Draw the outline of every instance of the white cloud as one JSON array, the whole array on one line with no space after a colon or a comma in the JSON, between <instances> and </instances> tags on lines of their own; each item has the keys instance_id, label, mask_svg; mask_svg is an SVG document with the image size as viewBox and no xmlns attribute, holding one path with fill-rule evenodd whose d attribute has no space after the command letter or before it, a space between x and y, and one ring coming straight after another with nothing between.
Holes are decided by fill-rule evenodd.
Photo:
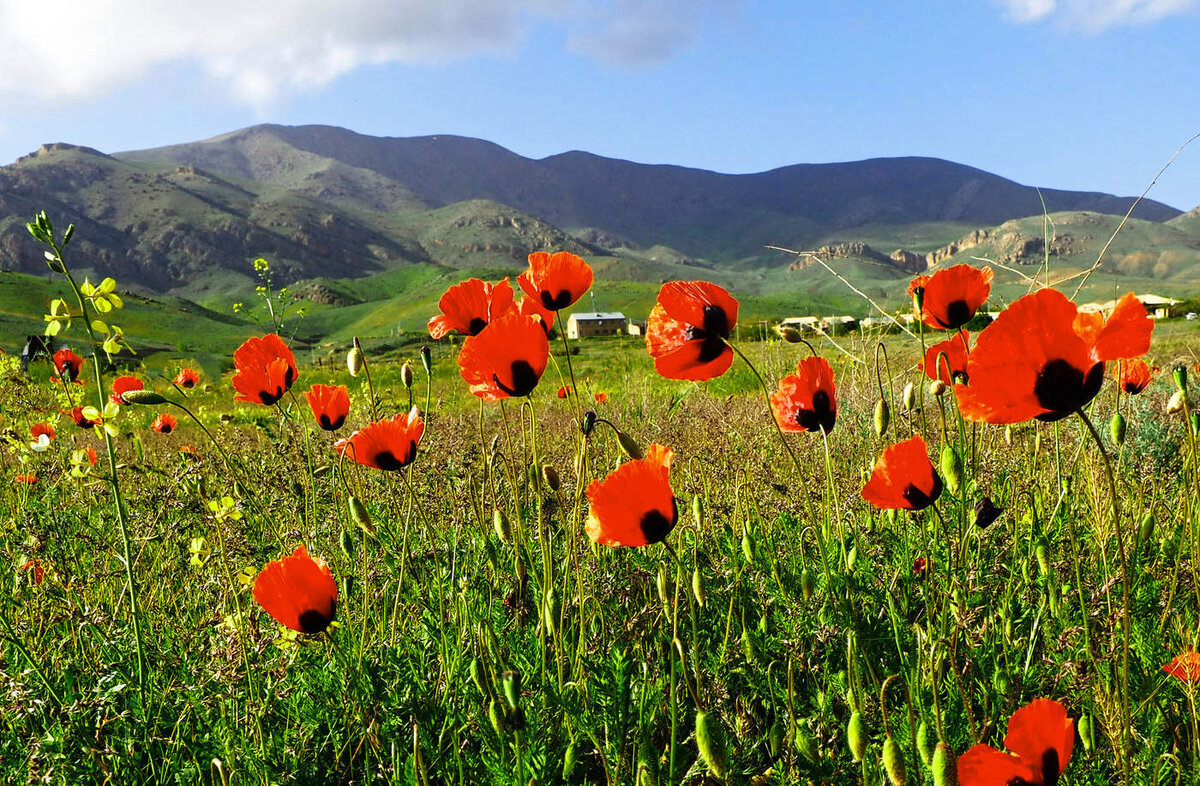
<instances>
[{"instance_id":1,"label":"white cloud","mask_svg":"<svg viewBox=\"0 0 1200 786\"><path fill-rule=\"evenodd\" d=\"M478 55L500 54L516 50L534 24L547 21L570 30L579 50L609 59L650 60L646 53L668 54L689 40L696 14L677 0L647 0L642 3L607 0L209 0L202 2L169 0L0 0L0 95L34 94L49 98L88 96L133 81L159 67L194 63L229 86L236 98L251 104L265 104L281 93L318 88L362 66L390 63L429 64ZM671 23L659 23L645 10L665 5L678 12ZM615 44L602 51L587 44L591 32ZM706 0L698 5L726 4L737 0Z\"/></svg>"},{"instance_id":2,"label":"white cloud","mask_svg":"<svg viewBox=\"0 0 1200 786\"><path fill-rule=\"evenodd\" d=\"M1021 23L1026 23L1049 19L1069 28L1080 29L1090 32L1099 32L1112 27L1150 24L1168 17L1189 13L1200 9L1200 0L999 0L1012 20Z\"/></svg>"},{"instance_id":3,"label":"white cloud","mask_svg":"<svg viewBox=\"0 0 1200 786\"><path fill-rule=\"evenodd\" d=\"M731 16L738 5L732 0L617 0L611 3L596 6L580 20L581 24L570 37L568 44L570 48L604 62L630 66L649 64L665 60L681 47L689 44L697 32L698 20L715 12L725 17Z\"/></svg>"}]
</instances>

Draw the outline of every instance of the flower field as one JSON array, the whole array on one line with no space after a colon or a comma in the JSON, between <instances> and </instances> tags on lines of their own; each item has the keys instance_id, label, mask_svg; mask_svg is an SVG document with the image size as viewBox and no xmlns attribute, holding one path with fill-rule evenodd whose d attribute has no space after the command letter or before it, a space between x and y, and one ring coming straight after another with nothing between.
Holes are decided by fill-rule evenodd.
<instances>
[{"instance_id":1,"label":"flower field","mask_svg":"<svg viewBox=\"0 0 1200 786\"><path fill-rule=\"evenodd\" d=\"M909 288L917 323L886 335L737 342L738 294L701 280L664 283L642 340L566 340L564 313L595 285L588 262L572 254L535 252L516 282L469 280L449 288L429 322L428 342L377 358L356 342L336 369L299 363L280 312L261 334L228 349L233 373L215 379L186 364L158 377L108 364L124 348L116 283L75 280L69 242L41 213L29 229L75 297L47 303L46 332L62 347L28 367L0 355L0 569L10 580L0 611L0 777L10 783L799 784L1177 784L1199 779L1196 695L1200 680L1200 490L1195 334L1164 331L1129 294L1105 314L1080 311L1064 288L1036 284L977 331L995 271L962 265L916 277Z\"/></svg>"}]
</instances>

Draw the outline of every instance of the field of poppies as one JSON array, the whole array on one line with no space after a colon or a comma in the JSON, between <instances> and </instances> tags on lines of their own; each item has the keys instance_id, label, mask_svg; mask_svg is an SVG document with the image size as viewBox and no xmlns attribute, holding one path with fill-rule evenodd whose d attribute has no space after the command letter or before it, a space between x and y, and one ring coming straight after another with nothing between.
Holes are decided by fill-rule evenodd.
<instances>
[{"instance_id":1,"label":"field of poppies","mask_svg":"<svg viewBox=\"0 0 1200 786\"><path fill-rule=\"evenodd\" d=\"M344 369L298 365L280 312L261 334L230 350L233 374L216 379L183 365L163 377L113 369L107 360L124 346L116 281L79 282L71 272L70 239L39 213L29 231L75 296L47 304L46 331L70 346L29 367L0 354L0 570L11 578L0 606L0 776L7 783L804 784L1195 784L1199 776L1200 486L1195 331L1163 331L1128 294L1107 314L1081 312L1050 275L976 332L994 270L961 265L914 278L909 289L918 324L879 336L735 342L737 295L704 280L663 284L642 344L567 341L563 314L594 285L587 261L568 253L533 253L517 282L469 280L448 289L430 318L428 342L383 359L348 346Z\"/></svg>"}]
</instances>

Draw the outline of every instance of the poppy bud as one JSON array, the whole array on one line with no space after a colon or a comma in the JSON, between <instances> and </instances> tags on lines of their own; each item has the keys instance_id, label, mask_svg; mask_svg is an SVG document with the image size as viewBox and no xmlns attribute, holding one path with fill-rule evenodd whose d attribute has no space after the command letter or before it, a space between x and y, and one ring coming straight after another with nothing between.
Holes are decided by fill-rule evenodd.
<instances>
[{"instance_id":1,"label":"poppy bud","mask_svg":"<svg viewBox=\"0 0 1200 786\"><path fill-rule=\"evenodd\" d=\"M637 780L638 786L658 786L659 780L658 756L644 735L638 747L637 762Z\"/></svg>"},{"instance_id":2,"label":"poppy bud","mask_svg":"<svg viewBox=\"0 0 1200 786\"><path fill-rule=\"evenodd\" d=\"M427 376L431 375L431 353L429 348L427 345L423 345L420 349L420 356L424 370Z\"/></svg>"},{"instance_id":3,"label":"poppy bud","mask_svg":"<svg viewBox=\"0 0 1200 786\"><path fill-rule=\"evenodd\" d=\"M916 406L917 398L915 385L910 381L905 386L903 390L903 399L906 410L913 410Z\"/></svg>"},{"instance_id":4,"label":"poppy bud","mask_svg":"<svg viewBox=\"0 0 1200 786\"><path fill-rule=\"evenodd\" d=\"M1183 410L1185 398L1183 391L1176 391L1170 398L1166 410L1166 414L1174 414Z\"/></svg>"},{"instance_id":5,"label":"poppy bud","mask_svg":"<svg viewBox=\"0 0 1200 786\"><path fill-rule=\"evenodd\" d=\"M519 709L521 689L521 676L519 672L515 670L506 670L502 675L502 687L505 699L509 707L514 710Z\"/></svg>"},{"instance_id":6,"label":"poppy bud","mask_svg":"<svg viewBox=\"0 0 1200 786\"><path fill-rule=\"evenodd\" d=\"M578 761L578 744L573 738L568 745L564 755L564 759L562 771L562 777L563 781L569 781L573 774Z\"/></svg>"},{"instance_id":7,"label":"poppy bud","mask_svg":"<svg viewBox=\"0 0 1200 786\"><path fill-rule=\"evenodd\" d=\"M617 433L619 446L626 457L632 460L639 460L643 458L643 453L641 448L635 440L625 432L619 431Z\"/></svg>"},{"instance_id":8,"label":"poppy bud","mask_svg":"<svg viewBox=\"0 0 1200 786\"><path fill-rule=\"evenodd\" d=\"M543 608L543 613L546 630L553 636L558 634L558 624L561 614L561 604L552 588L547 591Z\"/></svg>"},{"instance_id":9,"label":"poppy bud","mask_svg":"<svg viewBox=\"0 0 1200 786\"><path fill-rule=\"evenodd\" d=\"M803 341L801 333L793 327L789 326L781 326L777 329L779 334L785 342L794 344Z\"/></svg>"},{"instance_id":10,"label":"poppy bud","mask_svg":"<svg viewBox=\"0 0 1200 786\"><path fill-rule=\"evenodd\" d=\"M669 608L670 604L670 589L665 566L660 564L656 576L656 588L660 601L665 607Z\"/></svg>"},{"instance_id":11,"label":"poppy bud","mask_svg":"<svg viewBox=\"0 0 1200 786\"><path fill-rule=\"evenodd\" d=\"M922 314L924 294L924 286L913 287L912 296L914 310L918 317Z\"/></svg>"},{"instance_id":12,"label":"poppy bud","mask_svg":"<svg viewBox=\"0 0 1200 786\"><path fill-rule=\"evenodd\" d=\"M1140 545L1149 541L1153 535L1155 524L1154 516L1152 511L1145 514L1140 524L1137 535L1137 543Z\"/></svg>"},{"instance_id":13,"label":"poppy bud","mask_svg":"<svg viewBox=\"0 0 1200 786\"><path fill-rule=\"evenodd\" d=\"M498 700L489 702L488 709L489 720L496 734L503 739L507 728L503 708Z\"/></svg>"},{"instance_id":14,"label":"poppy bud","mask_svg":"<svg viewBox=\"0 0 1200 786\"><path fill-rule=\"evenodd\" d=\"M500 540L505 543L510 542L512 535L511 526L507 518L502 510L498 508L493 512L493 526L496 533Z\"/></svg>"},{"instance_id":15,"label":"poppy bud","mask_svg":"<svg viewBox=\"0 0 1200 786\"><path fill-rule=\"evenodd\" d=\"M489 693L485 670L479 659L473 657L469 666L471 679L482 694L486 697Z\"/></svg>"},{"instance_id":16,"label":"poppy bud","mask_svg":"<svg viewBox=\"0 0 1200 786\"><path fill-rule=\"evenodd\" d=\"M962 480L963 470L963 461L954 446L950 444L944 444L941 451L940 464L942 474L947 486L952 493L957 493Z\"/></svg>"},{"instance_id":17,"label":"poppy bud","mask_svg":"<svg viewBox=\"0 0 1200 786\"><path fill-rule=\"evenodd\" d=\"M558 491L561 483L560 478L557 472L552 466L544 465L542 469L543 480L553 493Z\"/></svg>"},{"instance_id":18,"label":"poppy bud","mask_svg":"<svg viewBox=\"0 0 1200 786\"><path fill-rule=\"evenodd\" d=\"M703 511L701 499L699 495L694 495L691 504L693 518L698 529L702 527L703 519Z\"/></svg>"},{"instance_id":19,"label":"poppy bud","mask_svg":"<svg viewBox=\"0 0 1200 786\"><path fill-rule=\"evenodd\" d=\"M1012 447L1013 438L1012 433L1012 428L1011 424L1005 426L1005 440L1006 446Z\"/></svg>"},{"instance_id":20,"label":"poppy bud","mask_svg":"<svg viewBox=\"0 0 1200 786\"><path fill-rule=\"evenodd\" d=\"M1092 723L1090 716L1085 712L1080 718L1078 722L1078 729L1081 741L1085 751L1089 752L1093 749L1094 741Z\"/></svg>"},{"instance_id":21,"label":"poppy bud","mask_svg":"<svg viewBox=\"0 0 1200 786\"><path fill-rule=\"evenodd\" d=\"M364 361L364 356L357 338L355 338L353 346L348 353L347 358L347 365L349 373L353 377L357 377L362 369Z\"/></svg>"},{"instance_id":22,"label":"poppy bud","mask_svg":"<svg viewBox=\"0 0 1200 786\"><path fill-rule=\"evenodd\" d=\"M958 786L957 771L957 762L954 752L946 742L938 742L934 752L931 768L934 786Z\"/></svg>"},{"instance_id":23,"label":"poppy bud","mask_svg":"<svg viewBox=\"0 0 1200 786\"><path fill-rule=\"evenodd\" d=\"M704 711L698 711L696 716L695 731L696 742L700 753L712 775L718 778L725 778L728 774L727 751L727 744L724 730L720 720L712 713Z\"/></svg>"},{"instance_id":24,"label":"poppy bud","mask_svg":"<svg viewBox=\"0 0 1200 786\"><path fill-rule=\"evenodd\" d=\"M352 522L361 527L369 534L374 534L376 530L368 510L365 505L358 497L351 495L348 499L348 505L350 517Z\"/></svg>"},{"instance_id":25,"label":"poppy bud","mask_svg":"<svg viewBox=\"0 0 1200 786\"><path fill-rule=\"evenodd\" d=\"M1038 543L1035 549L1035 555L1042 575L1049 575L1048 547L1046 543L1043 541Z\"/></svg>"},{"instance_id":26,"label":"poppy bud","mask_svg":"<svg viewBox=\"0 0 1200 786\"><path fill-rule=\"evenodd\" d=\"M1187 385L1187 367L1182 364L1174 366L1173 373L1173 379L1178 391L1182 393L1186 393Z\"/></svg>"},{"instance_id":27,"label":"poppy bud","mask_svg":"<svg viewBox=\"0 0 1200 786\"><path fill-rule=\"evenodd\" d=\"M698 565L693 571L692 584L692 591L698 605L703 608L706 601L706 595L701 572Z\"/></svg>"},{"instance_id":28,"label":"poppy bud","mask_svg":"<svg viewBox=\"0 0 1200 786\"><path fill-rule=\"evenodd\" d=\"M993 676L993 686L998 694L1002 696L1007 695L1010 683L1010 679L1008 671L999 665L995 670Z\"/></svg>"},{"instance_id":29,"label":"poppy bud","mask_svg":"<svg viewBox=\"0 0 1200 786\"><path fill-rule=\"evenodd\" d=\"M854 567L857 555L857 547L856 544L851 546L851 547L847 553L845 561L846 569L848 573L853 572Z\"/></svg>"},{"instance_id":30,"label":"poppy bud","mask_svg":"<svg viewBox=\"0 0 1200 786\"><path fill-rule=\"evenodd\" d=\"M1190 419L1190 423L1193 434L1200 434L1200 412L1193 412Z\"/></svg>"},{"instance_id":31,"label":"poppy bud","mask_svg":"<svg viewBox=\"0 0 1200 786\"><path fill-rule=\"evenodd\" d=\"M947 385L942 380L938 379L931 382L928 387L928 391L932 397L940 397L947 391Z\"/></svg>"},{"instance_id":32,"label":"poppy bud","mask_svg":"<svg viewBox=\"0 0 1200 786\"><path fill-rule=\"evenodd\" d=\"M885 740L883 747L882 761L890 783L894 786L906 786L907 781L905 764L902 752L892 736L888 735Z\"/></svg>"},{"instance_id":33,"label":"poppy bud","mask_svg":"<svg viewBox=\"0 0 1200 786\"><path fill-rule=\"evenodd\" d=\"M865 730L861 712L856 709L850 716L847 729L847 740L855 763L861 762L865 754L867 743Z\"/></svg>"},{"instance_id":34,"label":"poppy bud","mask_svg":"<svg viewBox=\"0 0 1200 786\"><path fill-rule=\"evenodd\" d=\"M743 530L743 537L741 541L741 546L743 554L747 562L753 564L756 560L757 556L756 543L748 528Z\"/></svg>"},{"instance_id":35,"label":"poppy bud","mask_svg":"<svg viewBox=\"0 0 1200 786\"><path fill-rule=\"evenodd\" d=\"M816 761L818 751L814 739L804 726L798 726L795 735L794 744L798 753L811 764Z\"/></svg>"},{"instance_id":36,"label":"poppy bud","mask_svg":"<svg viewBox=\"0 0 1200 786\"><path fill-rule=\"evenodd\" d=\"M887 429L890 423L890 409L886 400L881 398L877 402L874 410L873 423L876 436L881 437Z\"/></svg>"},{"instance_id":37,"label":"poppy bud","mask_svg":"<svg viewBox=\"0 0 1200 786\"><path fill-rule=\"evenodd\" d=\"M743 626L741 636L741 642L744 656L749 664L757 664L758 660L758 655L756 647L752 637L748 629Z\"/></svg>"},{"instance_id":38,"label":"poppy bud","mask_svg":"<svg viewBox=\"0 0 1200 786\"><path fill-rule=\"evenodd\" d=\"M931 765L934 749L934 742L929 732L929 726L923 719L919 725L917 730L916 739L917 750L923 764L927 767Z\"/></svg>"},{"instance_id":39,"label":"poppy bud","mask_svg":"<svg viewBox=\"0 0 1200 786\"><path fill-rule=\"evenodd\" d=\"M143 389L126 391L120 395L123 400L126 404L148 405L155 405L167 403L167 399L154 391Z\"/></svg>"},{"instance_id":40,"label":"poppy bud","mask_svg":"<svg viewBox=\"0 0 1200 786\"><path fill-rule=\"evenodd\" d=\"M800 579L800 583L802 594L806 602L810 602L814 594L814 581L811 573L808 568L804 568L801 573Z\"/></svg>"},{"instance_id":41,"label":"poppy bud","mask_svg":"<svg viewBox=\"0 0 1200 786\"><path fill-rule=\"evenodd\" d=\"M1115 413L1110 422L1110 434L1112 441L1115 445L1122 445L1125 439L1126 431L1126 419L1119 413Z\"/></svg>"},{"instance_id":42,"label":"poppy bud","mask_svg":"<svg viewBox=\"0 0 1200 786\"><path fill-rule=\"evenodd\" d=\"M580 431L586 436L590 436L597 420L596 412L589 410L584 413L580 422Z\"/></svg>"},{"instance_id":43,"label":"poppy bud","mask_svg":"<svg viewBox=\"0 0 1200 786\"><path fill-rule=\"evenodd\" d=\"M349 530L343 529L339 536L339 548L348 559L352 559L354 555L354 541L350 534Z\"/></svg>"},{"instance_id":44,"label":"poppy bud","mask_svg":"<svg viewBox=\"0 0 1200 786\"><path fill-rule=\"evenodd\" d=\"M411 366L407 361L402 365L401 372L401 379L402 383L406 389L411 389L414 381L414 374Z\"/></svg>"}]
</instances>

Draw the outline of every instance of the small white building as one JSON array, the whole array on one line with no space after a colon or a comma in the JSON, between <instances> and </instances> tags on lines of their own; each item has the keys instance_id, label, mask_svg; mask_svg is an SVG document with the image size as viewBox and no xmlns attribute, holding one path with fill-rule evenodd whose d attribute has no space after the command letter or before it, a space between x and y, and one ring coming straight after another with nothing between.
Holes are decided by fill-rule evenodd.
<instances>
[{"instance_id":1,"label":"small white building","mask_svg":"<svg viewBox=\"0 0 1200 786\"><path fill-rule=\"evenodd\" d=\"M581 312L572 314L567 321L567 334L569 339L578 339L591 336L610 335L619 335L627 332L628 320L622 312Z\"/></svg>"},{"instance_id":2,"label":"small white building","mask_svg":"<svg viewBox=\"0 0 1200 786\"><path fill-rule=\"evenodd\" d=\"M792 328L802 333L814 333L820 331L820 318L812 316L804 316L800 317L792 317L783 319L779 324L779 329L788 328Z\"/></svg>"}]
</instances>

